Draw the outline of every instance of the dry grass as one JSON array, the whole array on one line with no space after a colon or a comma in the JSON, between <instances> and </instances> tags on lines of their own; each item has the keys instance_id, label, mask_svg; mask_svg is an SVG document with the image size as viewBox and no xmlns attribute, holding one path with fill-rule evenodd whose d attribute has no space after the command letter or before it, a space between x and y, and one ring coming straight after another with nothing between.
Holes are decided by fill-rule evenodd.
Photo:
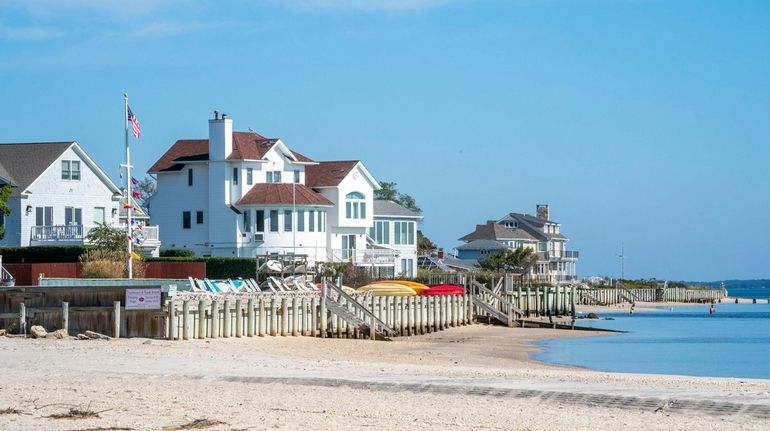
<instances>
[{"instance_id":1,"label":"dry grass","mask_svg":"<svg viewBox=\"0 0 770 431\"><path fill-rule=\"evenodd\" d=\"M82 278L122 278L127 276L126 252L122 251L116 251L98 249L94 250L90 250L80 256L80 261L82 265ZM146 263L139 261L134 261L132 270L134 278L143 278L146 271Z\"/></svg>"},{"instance_id":2,"label":"dry grass","mask_svg":"<svg viewBox=\"0 0 770 431\"><path fill-rule=\"evenodd\" d=\"M0 415L11 415L30 414L11 407L8 407L8 408L0 410Z\"/></svg>"},{"instance_id":3,"label":"dry grass","mask_svg":"<svg viewBox=\"0 0 770 431\"><path fill-rule=\"evenodd\" d=\"M100 414L111 409L108 409L100 411L95 411L91 410L89 405L89 407L82 409L78 407L74 407L70 408L67 412L63 413L57 413L46 416L46 418L57 419L70 419L74 420L85 419L100 418Z\"/></svg>"},{"instance_id":4,"label":"dry grass","mask_svg":"<svg viewBox=\"0 0 770 431\"><path fill-rule=\"evenodd\" d=\"M204 429L209 428L220 425L226 425L226 423L221 421L208 419L204 418L205 419L197 419L182 425L177 426L175 427L167 428L167 430L172 431L190 430L199 429Z\"/></svg>"}]
</instances>

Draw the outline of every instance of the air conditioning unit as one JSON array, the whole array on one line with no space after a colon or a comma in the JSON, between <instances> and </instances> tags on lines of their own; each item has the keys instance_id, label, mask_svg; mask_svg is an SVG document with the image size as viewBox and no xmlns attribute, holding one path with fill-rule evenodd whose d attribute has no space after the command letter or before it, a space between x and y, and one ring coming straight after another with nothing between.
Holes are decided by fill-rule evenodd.
<instances>
[{"instance_id":1,"label":"air conditioning unit","mask_svg":"<svg viewBox=\"0 0 770 431\"><path fill-rule=\"evenodd\" d=\"M264 242L264 234L262 233L258 233L254 235L254 238L255 242Z\"/></svg>"}]
</instances>

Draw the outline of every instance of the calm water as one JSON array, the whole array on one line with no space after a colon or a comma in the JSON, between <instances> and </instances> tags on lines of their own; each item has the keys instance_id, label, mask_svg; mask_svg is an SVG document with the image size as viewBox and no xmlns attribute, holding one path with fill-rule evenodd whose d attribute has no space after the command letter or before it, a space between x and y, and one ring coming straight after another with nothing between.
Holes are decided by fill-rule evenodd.
<instances>
[{"instance_id":1,"label":"calm water","mask_svg":"<svg viewBox=\"0 0 770 431\"><path fill-rule=\"evenodd\" d=\"M708 305L687 307L662 308L658 311L631 315L624 313L604 313L599 317L611 317L616 320L579 320L578 325L629 331L619 335L552 340L541 342L546 349L534 357L539 360L552 363L581 366L602 371L710 376L760 378L770 379L770 305L766 304L716 304L717 313L711 317L708 313Z\"/></svg>"}]
</instances>

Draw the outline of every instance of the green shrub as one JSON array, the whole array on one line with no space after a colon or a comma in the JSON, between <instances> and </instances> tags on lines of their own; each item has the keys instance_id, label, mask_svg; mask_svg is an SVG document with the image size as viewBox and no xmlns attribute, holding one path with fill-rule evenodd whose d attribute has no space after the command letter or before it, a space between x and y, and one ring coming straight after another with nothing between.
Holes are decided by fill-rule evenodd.
<instances>
[{"instance_id":1,"label":"green shrub","mask_svg":"<svg viewBox=\"0 0 770 431\"><path fill-rule=\"evenodd\" d=\"M197 256L194 251L187 249L160 249L160 257L174 257L193 258Z\"/></svg>"},{"instance_id":2,"label":"green shrub","mask_svg":"<svg viewBox=\"0 0 770 431\"><path fill-rule=\"evenodd\" d=\"M203 259L206 263L206 273L208 278L216 279L239 278L256 278L256 259L250 258L214 257L207 257Z\"/></svg>"},{"instance_id":3,"label":"green shrub","mask_svg":"<svg viewBox=\"0 0 770 431\"><path fill-rule=\"evenodd\" d=\"M64 263L79 262L79 257L93 247L86 246L35 246L31 247L0 247L0 255L3 255L3 263Z\"/></svg>"}]
</instances>

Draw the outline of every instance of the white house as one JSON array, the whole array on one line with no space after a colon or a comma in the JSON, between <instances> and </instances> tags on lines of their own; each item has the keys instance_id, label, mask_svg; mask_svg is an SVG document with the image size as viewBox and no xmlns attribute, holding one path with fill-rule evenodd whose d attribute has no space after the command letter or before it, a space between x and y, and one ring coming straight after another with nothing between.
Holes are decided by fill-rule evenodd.
<instances>
[{"instance_id":1,"label":"white house","mask_svg":"<svg viewBox=\"0 0 770 431\"><path fill-rule=\"evenodd\" d=\"M256 133L233 131L233 120L216 112L214 118L209 120L209 139L178 139L148 171L157 177L157 193L151 198L152 220L162 226L161 239L166 247L191 249L199 255L251 257L278 254L304 256L309 262L350 261L360 265L394 265L394 254L391 250L384 259L377 250L367 250L366 232L373 224L373 193L380 187L377 181L360 161L317 162L287 147L281 139L265 137Z\"/></svg>"},{"instance_id":2,"label":"white house","mask_svg":"<svg viewBox=\"0 0 770 431\"><path fill-rule=\"evenodd\" d=\"M9 202L12 212L9 216L0 219L5 228L5 236L0 245L10 246L59 245L83 245L90 229L97 223L121 226L121 204L122 192L76 142L54 142L50 143L22 143L0 144L0 183L11 184L13 190ZM142 248L147 254L157 250L160 244L157 240L157 227L142 226Z\"/></svg>"},{"instance_id":3,"label":"white house","mask_svg":"<svg viewBox=\"0 0 770 431\"><path fill-rule=\"evenodd\" d=\"M370 229L369 237L377 246L397 252L395 265L393 274L379 274L384 277L395 276L416 277L417 254L417 225L422 219L421 213L408 209L397 203L389 200L374 200L374 224Z\"/></svg>"}]
</instances>

